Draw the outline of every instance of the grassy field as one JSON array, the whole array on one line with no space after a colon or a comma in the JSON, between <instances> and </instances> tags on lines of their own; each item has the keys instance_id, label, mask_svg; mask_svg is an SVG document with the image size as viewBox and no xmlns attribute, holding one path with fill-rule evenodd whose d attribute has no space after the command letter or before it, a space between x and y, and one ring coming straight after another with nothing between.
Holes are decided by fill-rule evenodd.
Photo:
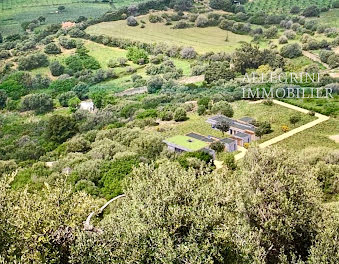
<instances>
[{"instance_id":1,"label":"grassy field","mask_svg":"<svg viewBox=\"0 0 339 264\"><path fill-rule=\"evenodd\" d=\"M298 127L316 119L316 118L308 115L300 113L282 106L274 104L272 106L268 106L261 103L257 104L252 104L245 101L238 101L234 103L233 102L232 106L234 110L234 118L240 118L246 116L254 118L258 121L268 121L271 125L273 132L269 134L263 136L258 142L263 142L279 135L283 134L281 127L284 125L286 125L291 129ZM293 115L297 115L301 117L301 120L294 126L290 124L289 119Z\"/></svg>"},{"instance_id":2,"label":"grassy field","mask_svg":"<svg viewBox=\"0 0 339 264\"><path fill-rule=\"evenodd\" d=\"M30 21L36 19L40 16L44 16L46 19L46 24L56 23L60 23L64 21L72 20L76 19L80 16L84 16L89 18L93 17L97 17L103 14L112 8L109 4L105 3L90 3L74 3L65 5L66 8L64 12L60 13L56 13L59 4L53 5L26 7L18 7L10 9L0 10L0 31L4 36L15 33L19 33L23 32L20 24L26 21ZM56 3L56 1L52 1Z\"/></svg>"},{"instance_id":3,"label":"grassy field","mask_svg":"<svg viewBox=\"0 0 339 264\"><path fill-rule=\"evenodd\" d=\"M329 120L317 125L317 126L311 128L297 134L276 144L284 148L299 151L306 148L311 147L327 147L335 149L338 149L339 143L335 143L335 141L330 139L328 136L339 135L339 118L330 118Z\"/></svg>"},{"instance_id":4,"label":"grassy field","mask_svg":"<svg viewBox=\"0 0 339 264\"><path fill-rule=\"evenodd\" d=\"M245 35L240 35L229 32L229 42L224 41L228 32L217 27L197 28L196 27L183 29L171 29L172 26L166 26L162 23L149 23L146 15L142 17L138 17L138 21L143 20L147 23L144 29L139 26L135 27L127 26L126 21L105 22L91 26L87 29L87 33L97 35L104 34L110 36L131 39L149 43L166 43L171 45L186 46L191 46L195 48L197 52L202 53L210 51L218 52L219 51L231 52L235 50L235 48L240 47L242 41L251 42L252 37Z\"/></svg>"},{"instance_id":5,"label":"grassy field","mask_svg":"<svg viewBox=\"0 0 339 264\"><path fill-rule=\"evenodd\" d=\"M319 20L320 23L328 26L335 27L339 28L339 9L334 9L324 13L321 13Z\"/></svg>"},{"instance_id":6,"label":"grassy field","mask_svg":"<svg viewBox=\"0 0 339 264\"><path fill-rule=\"evenodd\" d=\"M259 121L267 121L271 124L273 132L262 137L258 142L262 142L277 136L283 134L281 129L282 125L286 125L291 129L293 129L316 119L315 117L300 113L282 106L276 105L269 106L262 104L252 104L246 101L238 101L231 104L234 110L234 118L237 119L246 116L252 117ZM161 123L159 126L151 129L161 131L161 135L165 138L177 135L184 135L190 132L195 132L204 135L212 135L218 137L224 137L220 131L211 128L211 127L206 121L209 116L200 116L195 113L188 114L189 120L183 122L177 123L173 121ZM290 124L289 117L294 114L301 116L301 121L294 126Z\"/></svg>"}]
</instances>

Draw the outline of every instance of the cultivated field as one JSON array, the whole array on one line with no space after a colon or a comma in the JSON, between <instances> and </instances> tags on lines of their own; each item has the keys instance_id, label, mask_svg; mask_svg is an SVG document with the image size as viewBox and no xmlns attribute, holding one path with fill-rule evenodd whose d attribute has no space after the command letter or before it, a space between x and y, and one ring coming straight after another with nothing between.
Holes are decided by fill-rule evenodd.
<instances>
[{"instance_id":1,"label":"cultivated field","mask_svg":"<svg viewBox=\"0 0 339 264\"><path fill-rule=\"evenodd\" d=\"M147 23L144 29L139 26L135 27L127 26L126 21L105 22L91 26L86 30L87 33L97 35L104 34L109 36L137 40L150 43L166 43L172 45L187 46L191 46L195 48L197 52L202 53L210 51L216 52L221 51L230 52L241 46L242 41L251 42L252 37L245 35L240 35L225 31L217 27L197 28L197 27L182 29L172 29L171 26L167 26L162 23L150 23L147 16L138 17L138 21L143 20ZM229 41L225 41L227 34Z\"/></svg>"},{"instance_id":2,"label":"cultivated field","mask_svg":"<svg viewBox=\"0 0 339 264\"><path fill-rule=\"evenodd\" d=\"M246 5L246 7L247 11L252 12L259 12L261 11L273 13L280 12L289 12L292 6L298 6L302 8L304 8L310 6L315 5L321 8L322 7L328 7L332 5L333 0L252 0L254 1L249 1Z\"/></svg>"},{"instance_id":3,"label":"cultivated field","mask_svg":"<svg viewBox=\"0 0 339 264\"><path fill-rule=\"evenodd\" d=\"M103 14L112 8L109 4L105 3L95 3L74 3L65 5L65 10L60 13L56 13L58 5L37 6L29 7L19 7L0 11L0 31L3 35L7 35L15 33L22 33L23 31L20 25L24 22L29 21L36 19L41 16L45 16L46 20L45 24L60 23L64 21L73 20L77 19L80 16L84 16L89 18L93 17L97 17Z\"/></svg>"}]
</instances>

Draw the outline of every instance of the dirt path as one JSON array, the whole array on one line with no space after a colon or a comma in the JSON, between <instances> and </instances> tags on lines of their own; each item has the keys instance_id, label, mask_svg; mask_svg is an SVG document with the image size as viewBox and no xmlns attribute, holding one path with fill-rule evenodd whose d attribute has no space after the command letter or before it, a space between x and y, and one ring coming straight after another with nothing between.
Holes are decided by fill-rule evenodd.
<instances>
[{"instance_id":1,"label":"dirt path","mask_svg":"<svg viewBox=\"0 0 339 264\"><path fill-rule=\"evenodd\" d=\"M310 59L323 65L328 69L330 69L329 65L325 63L324 63L320 60L319 56L316 55L308 51L302 51L302 53L304 56L309 58Z\"/></svg>"},{"instance_id":2,"label":"dirt path","mask_svg":"<svg viewBox=\"0 0 339 264\"><path fill-rule=\"evenodd\" d=\"M259 145L260 148L264 148L270 146L290 137L296 134L314 126L328 120L329 118L330 117L317 113L314 115L318 118L317 119L299 127L292 130L281 135L266 141L260 144ZM273 100L274 103L288 108L306 114L310 111L296 106L276 100ZM247 150L243 148L238 149L242 152L236 155L235 156L235 160L239 160L243 158L246 154Z\"/></svg>"},{"instance_id":3,"label":"dirt path","mask_svg":"<svg viewBox=\"0 0 339 264\"><path fill-rule=\"evenodd\" d=\"M188 84L200 82L203 82L205 78L204 79L204 75L200 75L198 76L184 77L179 80L178 82L181 84Z\"/></svg>"},{"instance_id":4,"label":"dirt path","mask_svg":"<svg viewBox=\"0 0 339 264\"><path fill-rule=\"evenodd\" d=\"M145 93L147 92L147 88L146 86L142 86L144 87L131 88L119 93L114 94L117 96L129 96L139 94Z\"/></svg>"}]
</instances>

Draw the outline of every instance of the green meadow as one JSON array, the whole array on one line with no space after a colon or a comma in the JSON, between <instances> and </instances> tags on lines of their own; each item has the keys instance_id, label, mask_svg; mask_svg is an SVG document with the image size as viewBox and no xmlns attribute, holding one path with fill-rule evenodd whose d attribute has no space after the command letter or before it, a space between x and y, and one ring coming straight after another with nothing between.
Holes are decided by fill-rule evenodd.
<instances>
[{"instance_id":1,"label":"green meadow","mask_svg":"<svg viewBox=\"0 0 339 264\"><path fill-rule=\"evenodd\" d=\"M89 27L86 32L90 34L97 35L103 34L109 36L136 40L148 43L165 43L170 45L185 46L190 46L196 49L197 53L203 53L211 51L218 52L222 51L227 52L231 52L241 46L242 41L250 42L253 37L246 35L241 35L226 31L216 27L199 28L195 27L183 29L172 29L173 25L166 25L163 23L150 23L148 20L148 16L140 16L136 20L146 22L144 29L139 26L133 27L128 26L124 20L111 22L104 22ZM228 34L228 41L225 40Z\"/></svg>"}]
</instances>

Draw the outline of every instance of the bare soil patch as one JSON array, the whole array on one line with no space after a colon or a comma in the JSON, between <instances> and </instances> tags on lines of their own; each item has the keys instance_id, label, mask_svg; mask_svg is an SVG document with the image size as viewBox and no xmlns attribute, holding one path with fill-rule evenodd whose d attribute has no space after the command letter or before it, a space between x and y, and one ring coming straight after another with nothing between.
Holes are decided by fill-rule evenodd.
<instances>
[{"instance_id":1,"label":"bare soil patch","mask_svg":"<svg viewBox=\"0 0 339 264\"><path fill-rule=\"evenodd\" d=\"M331 135L333 136L329 136L329 138L337 143L339 143L339 135Z\"/></svg>"}]
</instances>

